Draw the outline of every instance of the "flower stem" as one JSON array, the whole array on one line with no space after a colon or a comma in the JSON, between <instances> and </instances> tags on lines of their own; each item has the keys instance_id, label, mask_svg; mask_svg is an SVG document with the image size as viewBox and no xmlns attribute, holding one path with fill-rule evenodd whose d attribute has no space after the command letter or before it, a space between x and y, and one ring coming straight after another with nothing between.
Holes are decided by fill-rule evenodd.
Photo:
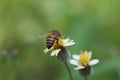
<instances>
[{"instance_id":1,"label":"flower stem","mask_svg":"<svg viewBox=\"0 0 120 80\"><path fill-rule=\"evenodd\" d=\"M85 80L88 80L87 76L86 75Z\"/></svg>"},{"instance_id":2,"label":"flower stem","mask_svg":"<svg viewBox=\"0 0 120 80\"><path fill-rule=\"evenodd\" d=\"M73 80L72 74L69 67L66 60L65 62L64 62L64 63L67 69L70 79L71 80Z\"/></svg>"}]
</instances>

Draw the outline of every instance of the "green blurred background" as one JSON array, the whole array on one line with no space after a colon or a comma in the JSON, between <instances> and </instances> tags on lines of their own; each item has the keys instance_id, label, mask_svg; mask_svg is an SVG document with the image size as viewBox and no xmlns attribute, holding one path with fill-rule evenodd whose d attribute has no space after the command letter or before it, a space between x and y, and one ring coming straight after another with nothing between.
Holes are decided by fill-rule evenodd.
<instances>
[{"instance_id":1,"label":"green blurred background","mask_svg":"<svg viewBox=\"0 0 120 80\"><path fill-rule=\"evenodd\" d=\"M68 77L67 71L64 65L58 61L55 57L50 57L50 53L45 55L43 51L46 46L45 45L45 41L44 37L43 39L38 38L38 34L50 31L54 29L58 30L66 37L68 36L76 42L77 43L73 46L67 48L70 50L71 54L75 54L73 53L79 54L81 49L82 50L86 50L94 52L92 58L98 58L101 62L93 67L93 73L89 78L89 80L120 80L120 44L120 0L0 0L0 80L69 80L69 75ZM72 68L76 67L72 65L69 65L73 75L74 79L75 80L83 80L83 77L78 74L79 73Z\"/></svg>"}]
</instances>

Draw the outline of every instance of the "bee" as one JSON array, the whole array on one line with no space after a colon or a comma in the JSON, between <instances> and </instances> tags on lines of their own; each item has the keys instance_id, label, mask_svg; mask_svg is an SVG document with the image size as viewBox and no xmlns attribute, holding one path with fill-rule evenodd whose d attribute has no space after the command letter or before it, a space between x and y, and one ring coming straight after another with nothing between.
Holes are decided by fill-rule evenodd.
<instances>
[{"instance_id":1,"label":"bee","mask_svg":"<svg viewBox=\"0 0 120 80\"><path fill-rule=\"evenodd\" d=\"M61 33L59 31L55 30L51 31L50 31L46 40L46 45L49 50L52 46L53 46L54 42L59 40L60 37L61 39Z\"/></svg>"},{"instance_id":2,"label":"bee","mask_svg":"<svg viewBox=\"0 0 120 80\"><path fill-rule=\"evenodd\" d=\"M61 33L60 32L56 30L53 30L47 33L44 33L39 35L39 38L42 38L47 35L46 43L46 47L49 49L53 46L54 42L59 40L60 37L61 39Z\"/></svg>"}]
</instances>

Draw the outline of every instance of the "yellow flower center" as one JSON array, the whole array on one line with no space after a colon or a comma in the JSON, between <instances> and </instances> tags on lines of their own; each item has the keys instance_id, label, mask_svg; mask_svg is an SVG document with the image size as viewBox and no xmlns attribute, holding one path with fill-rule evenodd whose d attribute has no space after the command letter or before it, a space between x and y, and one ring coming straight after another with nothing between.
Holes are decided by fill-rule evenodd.
<instances>
[{"instance_id":1,"label":"yellow flower center","mask_svg":"<svg viewBox=\"0 0 120 80\"><path fill-rule=\"evenodd\" d=\"M60 37L57 41L56 39L53 45L54 49L59 49L62 45L63 47L63 39L61 38Z\"/></svg>"},{"instance_id":2,"label":"yellow flower center","mask_svg":"<svg viewBox=\"0 0 120 80\"><path fill-rule=\"evenodd\" d=\"M59 37L58 44L63 46L63 40L64 39L60 38Z\"/></svg>"},{"instance_id":3,"label":"yellow flower center","mask_svg":"<svg viewBox=\"0 0 120 80\"><path fill-rule=\"evenodd\" d=\"M80 56L79 63L85 66L89 64L88 63L90 60L90 55L89 57L88 53L84 52L80 54Z\"/></svg>"}]
</instances>

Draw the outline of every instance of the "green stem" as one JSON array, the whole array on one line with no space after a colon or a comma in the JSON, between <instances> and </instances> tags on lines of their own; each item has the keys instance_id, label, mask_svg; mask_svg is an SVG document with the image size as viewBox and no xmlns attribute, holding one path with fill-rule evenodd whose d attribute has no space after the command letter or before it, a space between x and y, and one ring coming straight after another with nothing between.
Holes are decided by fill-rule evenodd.
<instances>
[{"instance_id":1,"label":"green stem","mask_svg":"<svg viewBox=\"0 0 120 80\"><path fill-rule=\"evenodd\" d=\"M72 74L69 67L66 60L65 62L64 62L64 63L67 69L70 79L71 80L73 80Z\"/></svg>"},{"instance_id":2,"label":"green stem","mask_svg":"<svg viewBox=\"0 0 120 80\"><path fill-rule=\"evenodd\" d=\"M86 75L85 80L88 80L87 76Z\"/></svg>"}]
</instances>

